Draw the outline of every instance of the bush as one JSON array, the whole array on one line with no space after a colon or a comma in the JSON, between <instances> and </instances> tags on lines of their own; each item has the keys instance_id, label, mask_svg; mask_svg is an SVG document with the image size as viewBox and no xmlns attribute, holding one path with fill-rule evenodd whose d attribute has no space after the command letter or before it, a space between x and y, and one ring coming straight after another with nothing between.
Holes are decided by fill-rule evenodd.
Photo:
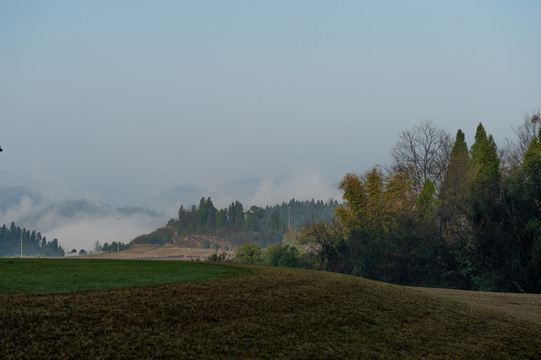
<instances>
[{"instance_id":1,"label":"bush","mask_svg":"<svg viewBox=\"0 0 541 360\"><path fill-rule=\"evenodd\" d=\"M236 249L233 261L240 263L247 264L258 264L262 262L261 253L260 249L257 245L246 243L241 247Z\"/></svg>"},{"instance_id":2,"label":"bush","mask_svg":"<svg viewBox=\"0 0 541 360\"><path fill-rule=\"evenodd\" d=\"M273 266L291 267L294 268L300 267L301 261L301 255L297 248L286 245L285 246L277 245L271 245L265 249L262 256L265 264Z\"/></svg>"},{"instance_id":3,"label":"bush","mask_svg":"<svg viewBox=\"0 0 541 360\"><path fill-rule=\"evenodd\" d=\"M285 246L282 255L279 260L278 265L279 266L286 267L295 268L299 267L299 252L296 247L291 247Z\"/></svg>"},{"instance_id":4,"label":"bush","mask_svg":"<svg viewBox=\"0 0 541 360\"><path fill-rule=\"evenodd\" d=\"M271 245L266 248L263 252L263 259L265 264L268 265L274 266L278 266L281 256L282 258L283 251L283 247L278 245Z\"/></svg>"},{"instance_id":5,"label":"bush","mask_svg":"<svg viewBox=\"0 0 541 360\"><path fill-rule=\"evenodd\" d=\"M230 258L229 254L225 253L227 252L221 252L223 253L219 254L217 252L213 254L209 256L208 255L207 261L210 262L227 262L231 261Z\"/></svg>"}]
</instances>

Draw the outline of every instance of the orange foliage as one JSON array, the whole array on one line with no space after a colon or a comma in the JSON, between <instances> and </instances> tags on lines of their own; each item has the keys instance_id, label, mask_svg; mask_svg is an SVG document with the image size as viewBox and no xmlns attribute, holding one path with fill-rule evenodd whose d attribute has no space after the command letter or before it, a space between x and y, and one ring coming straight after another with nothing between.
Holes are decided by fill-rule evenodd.
<instances>
[{"instance_id":1,"label":"orange foliage","mask_svg":"<svg viewBox=\"0 0 541 360\"><path fill-rule=\"evenodd\" d=\"M361 177L357 175L349 173L343 178L339 186L344 193L345 205L337 208L335 215L346 228L373 231L387 234L398 226L398 219L411 216L414 211L416 195L413 189L412 183L407 174L400 173L392 174L386 177L376 168L374 168Z\"/></svg>"}]
</instances>

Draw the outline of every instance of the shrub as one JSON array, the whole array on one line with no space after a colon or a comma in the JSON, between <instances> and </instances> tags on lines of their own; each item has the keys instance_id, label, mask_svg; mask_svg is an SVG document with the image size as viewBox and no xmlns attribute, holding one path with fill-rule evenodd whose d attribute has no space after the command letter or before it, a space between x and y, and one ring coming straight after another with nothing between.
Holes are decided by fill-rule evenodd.
<instances>
[{"instance_id":1,"label":"shrub","mask_svg":"<svg viewBox=\"0 0 541 360\"><path fill-rule=\"evenodd\" d=\"M261 253L260 249L257 245L246 243L241 247L236 249L233 261L240 263L247 264L258 264L262 262Z\"/></svg>"},{"instance_id":2,"label":"shrub","mask_svg":"<svg viewBox=\"0 0 541 360\"><path fill-rule=\"evenodd\" d=\"M218 254L218 252L217 252L207 257L209 258L205 261L212 262L227 262L231 261L230 259L230 255L225 252L220 253L222 254Z\"/></svg>"}]
</instances>

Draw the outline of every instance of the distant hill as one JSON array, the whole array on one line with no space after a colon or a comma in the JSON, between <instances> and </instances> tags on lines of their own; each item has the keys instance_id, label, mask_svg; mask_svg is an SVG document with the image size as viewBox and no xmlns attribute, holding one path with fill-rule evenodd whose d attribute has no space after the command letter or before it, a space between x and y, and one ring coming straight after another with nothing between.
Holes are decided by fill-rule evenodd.
<instances>
[{"instance_id":1,"label":"distant hill","mask_svg":"<svg viewBox=\"0 0 541 360\"><path fill-rule=\"evenodd\" d=\"M34 229L48 238L57 238L60 245L69 251L76 249L94 250L96 241L103 243L116 241L127 243L140 234L150 231L167 220L164 216L152 210L135 206L114 207L106 203L85 199L55 201L24 187L0 187L0 227L4 224L9 227L12 222L22 226L27 229Z\"/></svg>"},{"instance_id":2,"label":"distant hill","mask_svg":"<svg viewBox=\"0 0 541 360\"><path fill-rule=\"evenodd\" d=\"M292 235L306 224L316 219L327 220L333 216L335 209L340 205L336 200L322 201L298 201L293 199L280 205L262 207L252 206L247 210L238 200L231 204L226 208L216 209L210 197L200 199L199 206L193 206L187 209L181 205L178 212L178 218L169 220L166 225L148 234L141 235L133 240L131 244L155 244L174 243L181 246L223 249L227 250L249 243L264 247L283 243L285 234L291 230Z\"/></svg>"},{"instance_id":3,"label":"distant hill","mask_svg":"<svg viewBox=\"0 0 541 360\"><path fill-rule=\"evenodd\" d=\"M84 199L77 199L58 202L53 203L45 206L39 207L25 215L21 221L25 223L37 223L45 217L67 218L92 217L108 217L120 215L129 216L139 214L152 217L161 217L161 215L151 210L139 207L123 207L115 208L108 204L101 202L97 202Z\"/></svg>"}]
</instances>

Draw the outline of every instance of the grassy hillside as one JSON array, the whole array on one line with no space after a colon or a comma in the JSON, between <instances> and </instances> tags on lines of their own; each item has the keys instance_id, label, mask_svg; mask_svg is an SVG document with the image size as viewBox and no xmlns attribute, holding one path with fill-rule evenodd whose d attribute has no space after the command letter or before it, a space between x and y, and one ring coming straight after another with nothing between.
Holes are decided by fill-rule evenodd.
<instances>
[{"instance_id":1,"label":"grassy hillside","mask_svg":"<svg viewBox=\"0 0 541 360\"><path fill-rule=\"evenodd\" d=\"M50 295L0 297L0 352L6 358L22 358L30 356L37 358L104 358L109 357L138 358L304 358L308 359L353 358L463 358L517 359L541 357L541 325L469 305L439 298L408 289L343 275L311 271L261 267L245 267L234 276L144 287Z\"/></svg>"}]
</instances>

